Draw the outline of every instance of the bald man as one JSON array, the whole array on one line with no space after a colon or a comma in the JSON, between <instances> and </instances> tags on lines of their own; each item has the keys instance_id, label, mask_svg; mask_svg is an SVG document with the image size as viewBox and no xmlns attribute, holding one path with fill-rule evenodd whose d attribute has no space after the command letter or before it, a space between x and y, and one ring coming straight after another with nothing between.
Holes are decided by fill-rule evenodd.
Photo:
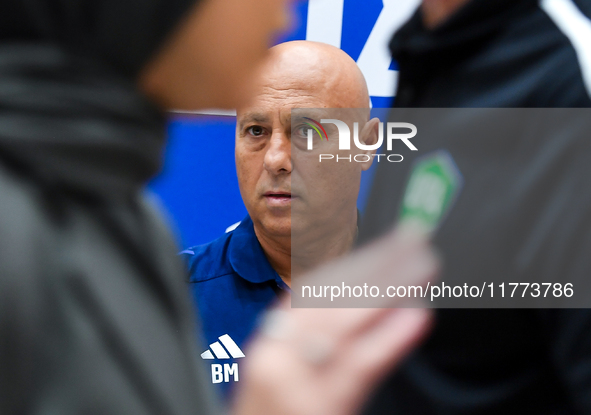
<instances>
[{"instance_id":1,"label":"bald man","mask_svg":"<svg viewBox=\"0 0 591 415\"><path fill-rule=\"evenodd\" d=\"M220 383L225 391L239 379L239 359L244 357L243 347L257 326L260 315L282 295L289 294L292 277L325 261L339 256L350 250L357 236L357 199L362 171L371 167L374 151L353 150L354 154L365 153L364 162L319 162L316 151L307 151L300 140L308 138L306 124L292 125L291 112L294 108L340 108L350 120L359 122L360 140L367 144L377 143L379 119L369 119L369 98L365 79L354 61L342 50L325 44L306 41L295 41L281 44L271 48L271 57L261 73L259 92L246 108L238 108L236 134L236 167L241 194L248 213L238 227L212 242L183 251L190 268L190 287L202 321L203 334L209 348L203 352L202 358L211 361L212 383ZM338 152L338 139L323 141L323 152ZM329 137L339 135L327 126Z\"/></svg>"}]
</instances>

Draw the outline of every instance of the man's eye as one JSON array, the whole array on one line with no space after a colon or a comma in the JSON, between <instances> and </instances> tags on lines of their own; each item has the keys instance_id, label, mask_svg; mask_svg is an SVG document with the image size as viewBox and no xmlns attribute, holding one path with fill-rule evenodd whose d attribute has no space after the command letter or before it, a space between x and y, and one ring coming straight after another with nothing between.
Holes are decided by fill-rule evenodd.
<instances>
[{"instance_id":1,"label":"man's eye","mask_svg":"<svg viewBox=\"0 0 591 415\"><path fill-rule=\"evenodd\" d=\"M264 129L260 126L252 126L247 129L247 132L253 136L259 136L263 134L264 133Z\"/></svg>"},{"instance_id":2,"label":"man's eye","mask_svg":"<svg viewBox=\"0 0 591 415\"><path fill-rule=\"evenodd\" d=\"M307 125L299 125L293 129L293 134L299 137L303 138L307 138L309 130L313 132L313 130Z\"/></svg>"}]
</instances>

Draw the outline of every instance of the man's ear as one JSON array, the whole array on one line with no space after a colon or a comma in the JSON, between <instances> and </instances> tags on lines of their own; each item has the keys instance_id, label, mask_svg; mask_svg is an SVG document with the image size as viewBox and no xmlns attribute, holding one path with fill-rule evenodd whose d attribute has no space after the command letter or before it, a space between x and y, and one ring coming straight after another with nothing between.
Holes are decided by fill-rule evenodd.
<instances>
[{"instance_id":1,"label":"man's ear","mask_svg":"<svg viewBox=\"0 0 591 415\"><path fill-rule=\"evenodd\" d=\"M368 145L372 145L378 142L380 122L379 118L376 117L368 121L365 125L360 133L360 140L363 144ZM374 157L372 155L376 153L377 149L372 150L361 150L360 154L366 154L369 156L369 160L365 162L359 162L363 171L367 170L371 167Z\"/></svg>"}]
</instances>

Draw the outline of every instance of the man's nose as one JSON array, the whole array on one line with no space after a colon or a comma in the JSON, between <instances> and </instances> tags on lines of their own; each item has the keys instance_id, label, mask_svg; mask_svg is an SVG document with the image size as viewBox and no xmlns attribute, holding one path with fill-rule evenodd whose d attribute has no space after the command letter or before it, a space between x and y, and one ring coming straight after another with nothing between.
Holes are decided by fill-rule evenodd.
<instances>
[{"instance_id":1,"label":"man's nose","mask_svg":"<svg viewBox=\"0 0 591 415\"><path fill-rule=\"evenodd\" d=\"M291 173L292 169L291 152L291 145L290 141L284 133L274 133L271 138L264 159L264 166L266 170L275 175L286 173Z\"/></svg>"}]
</instances>

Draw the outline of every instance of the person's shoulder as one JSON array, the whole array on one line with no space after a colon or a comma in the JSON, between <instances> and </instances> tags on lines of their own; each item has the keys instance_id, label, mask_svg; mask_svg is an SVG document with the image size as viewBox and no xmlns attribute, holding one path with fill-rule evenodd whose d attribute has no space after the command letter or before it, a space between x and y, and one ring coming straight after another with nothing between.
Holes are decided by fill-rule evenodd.
<instances>
[{"instance_id":1,"label":"person's shoulder","mask_svg":"<svg viewBox=\"0 0 591 415\"><path fill-rule=\"evenodd\" d=\"M0 166L0 192L3 196L3 202L0 211L0 273L3 277L0 282L1 287L3 283L22 286L26 285L35 286L34 279L48 272L49 263L54 257L54 247L56 243L52 239L52 213L48 206L44 209L43 204L38 201L41 196L41 192L29 183L4 169ZM0 289L1 294L8 290Z\"/></svg>"},{"instance_id":2,"label":"person's shoulder","mask_svg":"<svg viewBox=\"0 0 591 415\"><path fill-rule=\"evenodd\" d=\"M229 247L236 228L241 223L239 222L229 227L223 235L216 239L208 243L194 246L181 251L179 254L185 261L189 270L189 282L194 283L199 283L234 274L229 258Z\"/></svg>"},{"instance_id":3,"label":"person's shoulder","mask_svg":"<svg viewBox=\"0 0 591 415\"><path fill-rule=\"evenodd\" d=\"M586 62L591 54L591 49L588 39L588 34L591 30L590 9L589 2L579 1L570 5L566 3L552 5L548 2L542 2L531 22L524 22L518 30L525 32L529 32L527 53L523 53L524 59L528 59L536 65L530 74L530 78L543 98L540 106L553 107L591 107L591 86L589 82L590 70ZM531 27L536 26L537 30Z\"/></svg>"}]
</instances>

